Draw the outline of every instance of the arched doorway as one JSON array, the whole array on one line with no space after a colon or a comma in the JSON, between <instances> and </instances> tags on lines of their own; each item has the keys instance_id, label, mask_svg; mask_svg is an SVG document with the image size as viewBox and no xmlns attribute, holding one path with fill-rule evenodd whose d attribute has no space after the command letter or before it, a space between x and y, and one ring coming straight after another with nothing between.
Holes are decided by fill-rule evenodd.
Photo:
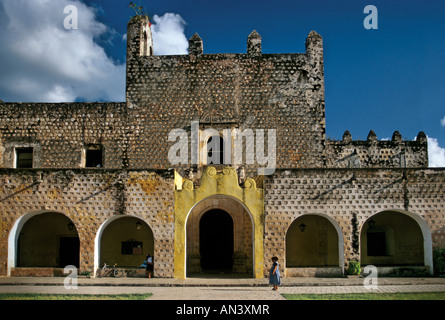
<instances>
[{"instance_id":1,"label":"arched doorway","mask_svg":"<svg viewBox=\"0 0 445 320\"><path fill-rule=\"evenodd\" d=\"M231 167L217 167L207 166L201 176L199 187L195 186L191 180L182 178L179 174L175 173L175 232L174 255L174 278L186 278L191 273L200 272L199 229L200 216L211 209L220 209L230 214L233 220L234 245L233 272L241 276L260 278L264 277L264 190L256 186L256 181L248 177L242 186L240 186L236 170Z\"/></svg>"},{"instance_id":2,"label":"arched doorway","mask_svg":"<svg viewBox=\"0 0 445 320\"><path fill-rule=\"evenodd\" d=\"M233 240L233 221L230 215L223 210L218 209L214 209L207 212L201 217L199 225L199 245L201 260L201 268L206 272L232 272L233 264L234 241Z\"/></svg>"},{"instance_id":3,"label":"arched doorway","mask_svg":"<svg viewBox=\"0 0 445 320\"><path fill-rule=\"evenodd\" d=\"M245 207L238 201L230 197L221 195L216 195L205 199L198 203L191 211L187 220L186 227L187 232L186 237L186 252L187 276L193 277L205 274L215 274L236 276L251 277L253 274L254 257L253 240L253 223L251 218Z\"/></svg>"},{"instance_id":4,"label":"arched doorway","mask_svg":"<svg viewBox=\"0 0 445 320\"><path fill-rule=\"evenodd\" d=\"M8 261L8 273L10 276L11 268L18 268L22 267L33 268L63 268L70 264L79 267L80 251L80 242L76 227L70 219L63 214L55 212L40 211L26 214L17 220L9 236Z\"/></svg>"},{"instance_id":5,"label":"arched doorway","mask_svg":"<svg viewBox=\"0 0 445 320\"><path fill-rule=\"evenodd\" d=\"M330 217L320 214L306 214L294 220L288 229L286 235L286 276L300 276L304 275L311 276L331 276L343 274L344 255L342 233L340 228L336 222Z\"/></svg>"},{"instance_id":6,"label":"arched doorway","mask_svg":"<svg viewBox=\"0 0 445 320\"><path fill-rule=\"evenodd\" d=\"M137 217L119 215L111 218L104 222L100 228L96 236L95 251L95 271L104 264L116 264L121 267L136 268L142 264L147 254L154 255L154 237L151 228L141 219Z\"/></svg>"},{"instance_id":7,"label":"arched doorway","mask_svg":"<svg viewBox=\"0 0 445 320\"><path fill-rule=\"evenodd\" d=\"M431 236L427 223L419 216L411 213L398 210L380 212L368 218L362 227L360 236L361 258L361 265L374 265L378 267L384 267L407 266L413 267L418 266L429 266L432 273L432 251Z\"/></svg>"}]
</instances>

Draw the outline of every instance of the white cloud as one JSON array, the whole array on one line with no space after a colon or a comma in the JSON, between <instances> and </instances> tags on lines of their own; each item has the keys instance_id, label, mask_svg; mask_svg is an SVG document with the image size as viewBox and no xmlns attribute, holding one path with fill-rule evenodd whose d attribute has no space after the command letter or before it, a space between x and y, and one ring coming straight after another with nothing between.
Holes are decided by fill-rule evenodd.
<instances>
[{"instance_id":1,"label":"white cloud","mask_svg":"<svg viewBox=\"0 0 445 320\"><path fill-rule=\"evenodd\" d=\"M46 93L45 98L46 101L74 101L76 98L75 94L71 88L63 87L58 85L54 85L54 86L50 91Z\"/></svg>"},{"instance_id":2,"label":"white cloud","mask_svg":"<svg viewBox=\"0 0 445 320\"><path fill-rule=\"evenodd\" d=\"M68 102L78 98L93 101L103 100L110 101L124 101L125 95L125 65L117 63L107 56L104 49L95 42L96 37L102 37L115 32L96 20L96 9L88 6L79 1L67 0L54 1L50 0L2 0L0 7L0 27L3 32L0 35L0 69L4 70L0 76L0 98L7 101ZM66 5L75 5L78 11L78 29L65 29L63 23L68 14L63 13Z\"/></svg>"},{"instance_id":3,"label":"white cloud","mask_svg":"<svg viewBox=\"0 0 445 320\"><path fill-rule=\"evenodd\" d=\"M428 144L428 151L429 163L429 167L445 167L445 148L441 148L437 139L429 137L427 138Z\"/></svg>"},{"instance_id":4,"label":"white cloud","mask_svg":"<svg viewBox=\"0 0 445 320\"><path fill-rule=\"evenodd\" d=\"M444 118L443 118L440 120L441 126L445 127L445 115Z\"/></svg>"},{"instance_id":5,"label":"white cloud","mask_svg":"<svg viewBox=\"0 0 445 320\"><path fill-rule=\"evenodd\" d=\"M95 40L116 36L116 32L97 20L98 8L90 7L78 0L1 0L0 5L0 64L0 97L3 101L44 102L69 102L77 99L91 101L125 101L125 64L115 62ZM154 15L152 29L155 54L186 54L188 50L188 42L184 33L185 22L179 14L167 13L162 16ZM64 29L64 21L68 14L63 12L66 5L74 5L78 12L78 29ZM126 42L126 33L121 39Z\"/></svg>"},{"instance_id":6,"label":"white cloud","mask_svg":"<svg viewBox=\"0 0 445 320\"><path fill-rule=\"evenodd\" d=\"M151 28L153 39L154 55L188 54L188 41L185 35L184 31L186 23L185 22L180 15L172 13L166 13L162 16L154 15Z\"/></svg>"},{"instance_id":7,"label":"white cloud","mask_svg":"<svg viewBox=\"0 0 445 320\"><path fill-rule=\"evenodd\" d=\"M150 22L152 23L151 28L154 46L154 55L163 55L188 54L188 41L185 35L185 27L186 23L179 14L170 13L166 13L162 16L154 15ZM127 41L127 34L123 34L122 39L123 41Z\"/></svg>"}]
</instances>

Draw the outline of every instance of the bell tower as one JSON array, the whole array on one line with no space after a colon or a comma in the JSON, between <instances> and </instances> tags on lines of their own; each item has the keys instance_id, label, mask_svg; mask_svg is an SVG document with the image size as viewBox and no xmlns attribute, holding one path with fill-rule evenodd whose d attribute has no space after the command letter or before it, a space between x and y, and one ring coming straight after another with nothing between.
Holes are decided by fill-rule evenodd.
<instances>
[{"instance_id":1,"label":"bell tower","mask_svg":"<svg viewBox=\"0 0 445 320\"><path fill-rule=\"evenodd\" d=\"M143 15L139 15L134 17L128 22L127 31L127 61L139 56L153 56L153 42L151 30L151 24L149 20L148 16Z\"/></svg>"},{"instance_id":2,"label":"bell tower","mask_svg":"<svg viewBox=\"0 0 445 320\"><path fill-rule=\"evenodd\" d=\"M126 101L129 102L129 87L136 81L139 71L134 69L134 67L139 65L139 62L153 56L153 42L151 30L151 25L148 16L142 15L137 15L130 19L127 26L127 50L126 73Z\"/></svg>"}]
</instances>

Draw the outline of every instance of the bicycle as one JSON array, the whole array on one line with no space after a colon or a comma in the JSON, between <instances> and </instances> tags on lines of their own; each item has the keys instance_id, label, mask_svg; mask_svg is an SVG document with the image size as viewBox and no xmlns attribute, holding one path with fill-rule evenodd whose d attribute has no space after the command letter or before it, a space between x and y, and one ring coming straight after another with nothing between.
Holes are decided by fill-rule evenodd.
<instances>
[{"instance_id":1,"label":"bicycle","mask_svg":"<svg viewBox=\"0 0 445 320\"><path fill-rule=\"evenodd\" d=\"M111 276L119 278L123 276L124 274L124 269L122 268L117 268L117 264L114 264L114 266L107 265L105 262L104 265L102 269L99 268L96 273L96 277L101 278L99 277Z\"/></svg>"}]
</instances>

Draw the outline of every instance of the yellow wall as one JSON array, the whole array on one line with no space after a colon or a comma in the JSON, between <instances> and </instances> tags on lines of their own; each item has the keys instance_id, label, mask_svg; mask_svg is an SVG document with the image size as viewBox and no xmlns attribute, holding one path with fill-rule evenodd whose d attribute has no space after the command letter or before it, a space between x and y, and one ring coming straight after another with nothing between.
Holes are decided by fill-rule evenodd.
<instances>
[{"instance_id":1,"label":"yellow wall","mask_svg":"<svg viewBox=\"0 0 445 320\"><path fill-rule=\"evenodd\" d=\"M238 177L234 168L226 167L221 170L217 171L215 167L208 166L202 174L200 186L195 188L192 181L181 178L179 174L175 172L175 242L174 265L174 277L179 278L186 278L186 230L187 218L190 213L196 204L203 200L216 195L223 195L236 200L243 204L252 217L254 228L253 232L254 246L254 277L259 278L263 277L263 245L264 223L264 208L263 189L257 188L255 181L247 178L242 189L238 183Z\"/></svg>"}]
</instances>

